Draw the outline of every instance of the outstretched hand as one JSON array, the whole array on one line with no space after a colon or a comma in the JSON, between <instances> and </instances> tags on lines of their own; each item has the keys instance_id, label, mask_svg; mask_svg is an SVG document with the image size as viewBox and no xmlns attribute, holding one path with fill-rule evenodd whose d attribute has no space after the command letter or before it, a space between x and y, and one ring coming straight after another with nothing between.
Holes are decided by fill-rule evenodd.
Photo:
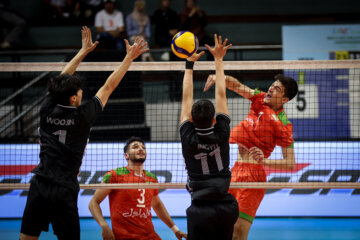
<instances>
[{"instance_id":1,"label":"outstretched hand","mask_svg":"<svg viewBox=\"0 0 360 240\"><path fill-rule=\"evenodd\" d=\"M186 59L189 61L196 62L203 54L204 56L204 53L206 52L202 51L199 53L195 52L195 53Z\"/></svg>"},{"instance_id":2,"label":"outstretched hand","mask_svg":"<svg viewBox=\"0 0 360 240\"><path fill-rule=\"evenodd\" d=\"M208 77L204 87L203 92L204 92L208 91L211 87L212 86L215 84L216 80L216 75L214 74L210 74Z\"/></svg>"},{"instance_id":3,"label":"outstretched hand","mask_svg":"<svg viewBox=\"0 0 360 240\"><path fill-rule=\"evenodd\" d=\"M84 26L83 26L81 31L82 33L82 49L86 51L86 52L90 52L94 50L95 49L99 42L97 41L93 42L92 40L92 36L91 31L88 27Z\"/></svg>"},{"instance_id":4,"label":"outstretched hand","mask_svg":"<svg viewBox=\"0 0 360 240\"><path fill-rule=\"evenodd\" d=\"M149 49L147 46L148 43L142 38L136 37L136 38L133 45L130 45L128 41L128 40L125 39L126 48L127 54L127 56L133 60L134 60L138 57L145 52L149 51Z\"/></svg>"},{"instance_id":5,"label":"outstretched hand","mask_svg":"<svg viewBox=\"0 0 360 240\"><path fill-rule=\"evenodd\" d=\"M226 45L228 41L227 37L223 43L222 38L220 35L218 38L217 34L214 35L215 47L213 48L212 49L209 45L205 44L205 46L213 56L215 60L222 60L224 56L225 56L227 51L232 45L233 44Z\"/></svg>"}]
</instances>

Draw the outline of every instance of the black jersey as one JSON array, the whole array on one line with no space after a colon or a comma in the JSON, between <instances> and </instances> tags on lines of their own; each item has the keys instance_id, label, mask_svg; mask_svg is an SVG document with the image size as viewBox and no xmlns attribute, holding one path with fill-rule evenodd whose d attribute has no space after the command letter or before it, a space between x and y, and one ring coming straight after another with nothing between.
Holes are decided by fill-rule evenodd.
<instances>
[{"instance_id":1,"label":"black jersey","mask_svg":"<svg viewBox=\"0 0 360 240\"><path fill-rule=\"evenodd\" d=\"M60 105L55 103L49 94L44 101L40 109L40 126L39 130L40 138L40 163L32 172L45 178L51 181L70 188L79 188L78 183L77 176L79 172L86 145L87 145L91 127L99 113L101 112L103 107L101 101L95 96L85 103L78 107Z\"/></svg>"},{"instance_id":2,"label":"black jersey","mask_svg":"<svg viewBox=\"0 0 360 240\"><path fill-rule=\"evenodd\" d=\"M182 151L188 176L188 182L187 187L192 196L193 199L214 200L221 199L228 195L228 189L230 184L231 174L229 167L229 156L230 118L224 114L218 114L216 117L216 123L213 127L206 129L197 129L189 120L182 123L180 127L180 131L182 146Z\"/></svg>"}]
</instances>

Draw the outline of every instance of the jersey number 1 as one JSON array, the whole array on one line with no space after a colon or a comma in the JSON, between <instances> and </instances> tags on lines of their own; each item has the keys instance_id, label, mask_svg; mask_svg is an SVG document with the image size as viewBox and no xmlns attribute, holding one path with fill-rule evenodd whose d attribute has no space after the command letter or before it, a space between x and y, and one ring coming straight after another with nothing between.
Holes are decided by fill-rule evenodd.
<instances>
[{"instance_id":1,"label":"jersey number 1","mask_svg":"<svg viewBox=\"0 0 360 240\"><path fill-rule=\"evenodd\" d=\"M65 144L67 132L66 130L59 130L57 131L52 134L57 135L59 136L59 141L64 144Z\"/></svg>"}]
</instances>

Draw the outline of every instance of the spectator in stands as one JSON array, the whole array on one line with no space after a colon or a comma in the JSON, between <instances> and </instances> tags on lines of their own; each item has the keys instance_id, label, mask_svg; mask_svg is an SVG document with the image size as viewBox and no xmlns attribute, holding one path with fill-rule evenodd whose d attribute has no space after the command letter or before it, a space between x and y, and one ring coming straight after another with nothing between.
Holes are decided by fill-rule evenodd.
<instances>
[{"instance_id":1,"label":"spectator in stands","mask_svg":"<svg viewBox=\"0 0 360 240\"><path fill-rule=\"evenodd\" d=\"M61 21L61 22L72 17L72 14L75 7L76 1L70 0L43 0L46 5L45 13L51 18L54 19Z\"/></svg>"},{"instance_id":2,"label":"spectator in stands","mask_svg":"<svg viewBox=\"0 0 360 240\"><path fill-rule=\"evenodd\" d=\"M203 47L206 43L210 46L214 46L214 42L212 38L206 33L205 28L207 24L207 17L204 11L200 9L200 7L196 4L196 0L185 0L185 5L184 9L180 14L180 20L181 30L186 30L191 32L195 34L197 37L199 41L199 45ZM207 56L208 60L209 60L213 57L207 51Z\"/></svg>"},{"instance_id":3,"label":"spectator in stands","mask_svg":"<svg viewBox=\"0 0 360 240\"><path fill-rule=\"evenodd\" d=\"M102 8L102 0L77 0L75 14L78 17L86 21L93 21L97 12L99 12Z\"/></svg>"},{"instance_id":4,"label":"spectator in stands","mask_svg":"<svg viewBox=\"0 0 360 240\"><path fill-rule=\"evenodd\" d=\"M134 3L134 8L133 12L126 17L126 27L128 39L129 39L131 44L135 41L136 37L140 37L138 38L143 39L146 41L149 41L151 33L150 30L150 20L149 16L145 13L145 8L146 4L144 0L136 0ZM152 55L148 52L142 55L142 61L153 61Z\"/></svg>"},{"instance_id":5,"label":"spectator in stands","mask_svg":"<svg viewBox=\"0 0 360 240\"><path fill-rule=\"evenodd\" d=\"M122 12L116 9L115 10L115 6L116 0L104 0L104 9L98 12L95 17L95 27L98 33L97 39L99 42L99 46L103 48L112 49L116 49L120 51L125 51L125 44L124 40L125 34L124 29L124 21Z\"/></svg>"},{"instance_id":6,"label":"spectator in stands","mask_svg":"<svg viewBox=\"0 0 360 240\"><path fill-rule=\"evenodd\" d=\"M1 0L0 3L0 19L2 27L9 25L10 26L10 30L8 30L0 45L0 48L3 49L11 48L13 43L19 36L23 31L26 25L26 20L14 12L8 9L9 0Z\"/></svg>"},{"instance_id":7,"label":"spectator in stands","mask_svg":"<svg viewBox=\"0 0 360 240\"><path fill-rule=\"evenodd\" d=\"M171 0L160 0L160 5L158 9L154 12L152 21L155 26L155 44L162 48L169 48L173 37L179 30L179 17L176 11L175 11L170 8L171 4ZM175 55L168 52L162 55L162 60L176 60Z\"/></svg>"}]
</instances>

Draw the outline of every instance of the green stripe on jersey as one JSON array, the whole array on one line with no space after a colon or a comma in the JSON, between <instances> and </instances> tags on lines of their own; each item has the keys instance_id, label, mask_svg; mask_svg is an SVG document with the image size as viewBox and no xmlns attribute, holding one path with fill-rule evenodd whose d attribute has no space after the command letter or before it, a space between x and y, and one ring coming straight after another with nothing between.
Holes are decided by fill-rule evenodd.
<instances>
[{"instance_id":1,"label":"green stripe on jersey","mask_svg":"<svg viewBox=\"0 0 360 240\"><path fill-rule=\"evenodd\" d=\"M257 88L255 88L254 92L254 96L255 96L261 93L263 91L261 91Z\"/></svg>"},{"instance_id":2,"label":"green stripe on jersey","mask_svg":"<svg viewBox=\"0 0 360 240\"><path fill-rule=\"evenodd\" d=\"M125 167L120 167L122 168L117 168L113 170L115 171L117 175L121 175L128 174L131 172Z\"/></svg>"},{"instance_id":3,"label":"green stripe on jersey","mask_svg":"<svg viewBox=\"0 0 360 240\"><path fill-rule=\"evenodd\" d=\"M102 182L109 183L111 176L111 172L110 172L105 175L104 176L102 180L104 181Z\"/></svg>"},{"instance_id":4,"label":"green stripe on jersey","mask_svg":"<svg viewBox=\"0 0 360 240\"><path fill-rule=\"evenodd\" d=\"M146 177L147 176L148 176L155 179L156 181L157 179L156 175L145 170Z\"/></svg>"},{"instance_id":5,"label":"green stripe on jersey","mask_svg":"<svg viewBox=\"0 0 360 240\"><path fill-rule=\"evenodd\" d=\"M278 115L278 117L283 124L285 126L290 123L290 122L287 117L284 111L281 111Z\"/></svg>"}]
</instances>

